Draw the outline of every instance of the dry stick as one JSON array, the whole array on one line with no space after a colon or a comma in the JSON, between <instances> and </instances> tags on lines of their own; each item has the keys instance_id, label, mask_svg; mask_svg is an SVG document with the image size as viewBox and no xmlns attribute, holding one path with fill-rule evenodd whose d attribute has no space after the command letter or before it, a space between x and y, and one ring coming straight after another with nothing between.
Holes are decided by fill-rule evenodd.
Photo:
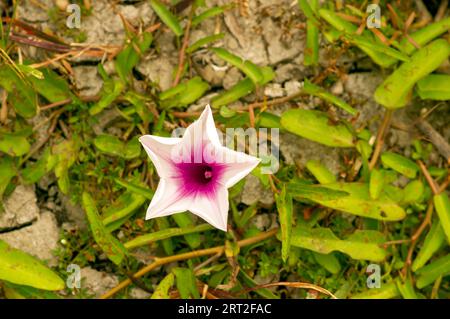
<instances>
[{"instance_id":1,"label":"dry stick","mask_svg":"<svg viewBox=\"0 0 450 319\"><path fill-rule=\"evenodd\" d=\"M434 195L436 195L439 193L439 189L427 169L423 162L420 160L417 161L417 162L430 187L431 188Z\"/></svg>"},{"instance_id":2,"label":"dry stick","mask_svg":"<svg viewBox=\"0 0 450 319\"><path fill-rule=\"evenodd\" d=\"M0 117L0 123L6 124L7 118L8 109L7 106L7 98L8 94L6 90L3 90L2 100L1 104Z\"/></svg>"},{"instance_id":3,"label":"dry stick","mask_svg":"<svg viewBox=\"0 0 450 319\"><path fill-rule=\"evenodd\" d=\"M225 246L216 246L218 247L209 248L171 256L166 257L155 260L154 262L144 267L133 275L134 278L139 278L151 271L159 266L169 263L204 256L218 254L222 254L225 250ZM278 229L276 228L271 230L257 235L253 237L242 240L237 243L239 247L247 246L264 240L269 238L273 236L277 233ZM111 297L119 291L127 286L133 282L129 278L120 283L115 287L100 297L100 299L106 299Z\"/></svg>"},{"instance_id":4,"label":"dry stick","mask_svg":"<svg viewBox=\"0 0 450 319\"><path fill-rule=\"evenodd\" d=\"M190 34L190 30L192 22L193 14L195 10L195 5L192 5L192 6L189 17L184 36L183 41L183 42L179 55L179 62L178 68L175 79L173 83L173 87L175 87L180 81L181 75L184 67L184 63L186 54L185 55L186 51L189 41Z\"/></svg>"},{"instance_id":5,"label":"dry stick","mask_svg":"<svg viewBox=\"0 0 450 319\"><path fill-rule=\"evenodd\" d=\"M266 288L283 285L284 286L296 288L311 289L327 295L334 299L338 299L336 296L326 289L316 285L308 283L298 282L278 282L274 283L271 283L259 285L254 287L245 289L240 292L247 292L260 289L262 288Z\"/></svg>"},{"instance_id":6,"label":"dry stick","mask_svg":"<svg viewBox=\"0 0 450 319\"><path fill-rule=\"evenodd\" d=\"M425 120L421 120L417 122L417 126L426 136L436 148L438 151L447 161L450 165L450 146L446 140L426 121Z\"/></svg>"},{"instance_id":7,"label":"dry stick","mask_svg":"<svg viewBox=\"0 0 450 319\"><path fill-rule=\"evenodd\" d=\"M424 219L419 227L411 237L411 245L408 251L407 258L405 262L405 265L402 271L403 275L406 276L408 268L409 268L412 262L412 255L414 251L417 241L425 229L431 222L434 205L433 204L433 200L431 199L428 204L426 215ZM418 162L419 166L429 185L434 195L439 194L440 190L440 187L436 185L435 181L434 181L423 162L419 160ZM445 181L443 185L447 184Z\"/></svg>"},{"instance_id":8,"label":"dry stick","mask_svg":"<svg viewBox=\"0 0 450 319\"><path fill-rule=\"evenodd\" d=\"M64 100L56 102L40 107L40 109L41 111L46 110L60 106L68 104L72 102L72 99L70 98Z\"/></svg>"},{"instance_id":9,"label":"dry stick","mask_svg":"<svg viewBox=\"0 0 450 319\"><path fill-rule=\"evenodd\" d=\"M448 0L442 0L437 12L434 19L435 21L436 22L442 20L445 15L447 7L448 7Z\"/></svg>"},{"instance_id":10,"label":"dry stick","mask_svg":"<svg viewBox=\"0 0 450 319\"><path fill-rule=\"evenodd\" d=\"M386 109L385 112L384 116L383 121L378 131L376 139L374 152L370 162L369 165L370 170L372 170L375 166L377 162L379 156L381 152L382 147L384 143L384 138L389 126L392 116L393 111L389 109Z\"/></svg>"}]
</instances>

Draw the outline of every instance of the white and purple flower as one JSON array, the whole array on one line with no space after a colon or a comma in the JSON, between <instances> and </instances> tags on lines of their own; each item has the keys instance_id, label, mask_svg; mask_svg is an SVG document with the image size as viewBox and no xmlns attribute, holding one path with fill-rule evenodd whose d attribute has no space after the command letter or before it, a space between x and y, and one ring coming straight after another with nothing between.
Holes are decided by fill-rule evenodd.
<instances>
[{"instance_id":1,"label":"white and purple flower","mask_svg":"<svg viewBox=\"0 0 450 319\"><path fill-rule=\"evenodd\" d=\"M168 138L149 135L144 135L139 139L150 158L155 166L160 179L157 189L147 211L146 219L165 216L189 210L215 227L227 232L227 219L229 206L227 189L233 186L252 171L260 163L259 159L241 152L237 152L221 145L214 122L210 106L207 104L199 119L190 125L186 130L182 138Z\"/></svg>"}]
</instances>

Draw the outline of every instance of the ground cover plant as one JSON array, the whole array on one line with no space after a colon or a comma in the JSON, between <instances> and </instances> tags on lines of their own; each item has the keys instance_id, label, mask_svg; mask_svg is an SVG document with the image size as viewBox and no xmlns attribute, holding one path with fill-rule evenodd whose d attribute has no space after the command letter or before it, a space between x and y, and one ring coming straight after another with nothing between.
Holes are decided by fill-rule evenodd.
<instances>
[{"instance_id":1,"label":"ground cover plant","mask_svg":"<svg viewBox=\"0 0 450 319\"><path fill-rule=\"evenodd\" d=\"M450 201L448 196L450 153L450 41L450 12L448 1L400 1L236 0L126 1L0 0L0 298L247 298L448 298L450 294ZM138 139L145 134L168 137L197 120L208 104L219 132L239 132L235 144L247 153L253 152L250 133L254 132L261 162L249 175L228 189L228 219L223 232L189 211L145 220L146 210L155 195L159 174Z\"/></svg>"}]
</instances>

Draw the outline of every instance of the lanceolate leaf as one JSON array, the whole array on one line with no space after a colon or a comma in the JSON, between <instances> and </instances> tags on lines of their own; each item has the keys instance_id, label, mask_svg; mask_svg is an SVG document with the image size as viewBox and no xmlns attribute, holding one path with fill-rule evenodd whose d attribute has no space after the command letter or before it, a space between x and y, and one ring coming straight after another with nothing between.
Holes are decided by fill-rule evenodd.
<instances>
[{"instance_id":1,"label":"lanceolate leaf","mask_svg":"<svg viewBox=\"0 0 450 319\"><path fill-rule=\"evenodd\" d=\"M181 228L168 228L140 236L125 243L124 246L128 249L132 249L141 246L147 245L154 242L177 236L195 233L197 232L201 232L213 229L213 227L208 224L200 224L200 225Z\"/></svg>"},{"instance_id":2,"label":"lanceolate leaf","mask_svg":"<svg viewBox=\"0 0 450 319\"><path fill-rule=\"evenodd\" d=\"M433 255L442 247L445 242L445 234L439 222L435 220L432 225L432 226L427 235L419 252L412 265L412 270L415 272L426 264Z\"/></svg>"},{"instance_id":3,"label":"lanceolate leaf","mask_svg":"<svg viewBox=\"0 0 450 319\"><path fill-rule=\"evenodd\" d=\"M308 228L302 225L298 225L292 232L292 236L291 245L311 250L319 253L326 254L330 253L334 251L339 251L348 255L354 259L363 260L368 260L378 262L383 261L386 256L386 251L379 246L384 242L383 234L376 231L367 230L363 231L358 230L354 233L345 239L340 239L328 228Z\"/></svg>"},{"instance_id":4,"label":"lanceolate leaf","mask_svg":"<svg viewBox=\"0 0 450 319\"><path fill-rule=\"evenodd\" d=\"M0 198L1 200L3 194L12 178L16 175L16 173L14 167L14 163L11 157L5 156L3 156L0 160Z\"/></svg>"},{"instance_id":5,"label":"lanceolate leaf","mask_svg":"<svg viewBox=\"0 0 450 319\"><path fill-rule=\"evenodd\" d=\"M182 268L177 267L173 271L176 277L176 284L179 292L182 299L187 299L191 297L198 299L200 297L199 294L196 283L196 279L194 274L192 270L187 268Z\"/></svg>"},{"instance_id":6,"label":"lanceolate leaf","mask_svg":"<svg viewBox=\"0 0 450 319\"><path fill-rule=\"evenodd\" d=\"M327 188L331 190L347 192L348 196L331 199L318 196L311 196L308 198L324 206L343 211L348 213L371 218L388 221L394 221L403 219L406 215L405 210L389 197L395 196L389 193L401 192L402 191L391 186L384 189L379 198L375 200L370 198L368 184L355 182L356 183L336 183L323 185L323 188Z\"/></svg>"},{"instance_id":7,"label":"lanceolate leaf","mask_svg":"<svg viewBox=\"0 0 450 319\"><path fill-rule=\"evenodd\" d=\"M450 100L450 75L444 74L430 74L417 82L417 86L416 90L420 98L423 99L442 100L440 101Z\"/></svg>"},{"instance_id":8,"label":"lanceolate leaf","mask_svg":"<svg viewBox=\"0 0 450 319\"><path fill-rule=\"evenodd\" d=\"M58 275L48 268L35 258L21 251L11 247L6 243L0 239L0 279L21 285L25 285L46 290L59 290L64 289L65 285L63 280Z\"/></svg>"},{"instance_id":9,"label":"lanceolate leaf","mask_svg":"<svg viewBox=\"0 0 450 319\"><path fill-rule=\"evenodd\" d=\"M397 285L395 281L385 284L381 284L381 288L372 289L368 289L367 291L357 294L356 294L351 297L353 299L390 299L398 297L400 295L400 291L398 290Z\"/></svg>"},{"instance_id":10,"label":"lanceolate leaf","mask_svg":"<svg viewBox=\"0 0 450 319\"><path fill-rule=\"evenodd\" d=\"M244 73L256 84L262 84L263 80L263 76L260 68L251 62L242 60L241 58L233 54L222 48L213 48L212 51L218 56L232 65L238 68Z\"/></svg>"},{"instance_id":11,"label":"lanceolate leaf","mask_svg":"<svg viewBox=\"0 0 450 319\"><path fill-rule=\"evenodd\" d=\"M420 269L415 273L419 276L416 282L417 288L421 289L431 284L440 276L446 276L450 275L450 254L448 254L434 261L428 265Z\"/></svg>"},{"instance_id":12,"label":"lanceolate leaf","mask_svg":"<svg viewBox=\"0 0 450 319\"><path fill-rule=\"evenodd\" d=\"M127 191L123 194L110 206L104 211L103 216L103 224L106 225L119 220L125 217L130 217L130 214L134 212L146 202L146 198L141 195Z\"/></svg>"},{"instance_id":13,"label":"lanceolate leaf","mask_svg":"<svg viewBox=\"0 0 450 319\"><path fill-rule=\"evenodd\" d=\"M106 154L121 157L127 159L132 159L140 156L141 148L137 138L133 138L133 139L126 143L119 140L116 136L103 134L98 136L94 140L94 144L98 150Z\"/></svg>"},{"instance_id":14,"label":"lanceolate leaf","mask_svg":"<svg viewBox=\"0 0 450 319\"><path fill-rule=\"evenodd\" d=\"M341 99L328 92L324 89L312 83L307 79L305 79L304 84L303 90L307 93L314 96L318 97L341 108L352 115L356 115L357 111L347 103Z\"/></svg>"},{"instance_id":15,"label":"lanceolate leaf","mask_svg":"<svg viewBox=\"0 0 450 319\"><path fill-rule=\"evenodd\" d=\"M318 111L298 109L292 109L283 113L281 120L281 125L288 131L292 133L308 139L328 146L337 147L354 147L353 136L346 126L342 124L331 124L329 118L325 113Z\"/></svg>"},{"instance_id":16,"label":"lanceolate leaf","mask_svg":"<svg viewBox=\"0 0 450 319\"><path fill-rule=\"evenodd\" d=\"M8 93L8 103L14 108L15 112L25 118L30 118L36 115L37 111L37 96L33 88L29 82L27 78L22 79L12 70L10 66L3 64L0 68L0 86L4 88Z\"/></svg>"},{"instance_id":17,"label":"lanceolate leaf","mask_svg":"<svg viewBox=\"0 0 450 319\"><path fill-rule=\"evenodd\" d=\"M314 201L326 201L333 200L348 196L350 194L344 191L335 190L319 185L309 184L297 182L290 182L287 186L289 193L296 198L302 199L308 199Z\"/></svg>"},{"instance_id":18,"label":"lanceolate leaf","mask_svg":"<svg viewBox=\"0 0 450 319\"><path fill-rule=\"evenodd\" d=\"M283 262L286 262L289 253L291 242L291 238L293 218L293 204L291 195L286 191L286 186L284 185L280 194L275 194L275 198L281 227L282 254Z\"/></svg>"},{"instance_id":19,"label":"lanceolate leaf","mask_svg":"<svg viewBox=\"0 0 450 319\"><path fill-rule=\"evenodd\" d=\"M125 247L115 238L109 233L103 224L98 213L98 211L94 201L90 195L85 191L82 196L82 203L87 216L94 239L109 259L117 265L121 263L127 254Z\"/></svg>"},{"instance_id":20,"label":"lanceolate leaf","mask_svg":"<svg viewBox=\"0 0 450 319\"><path fill-rule=\"evenodd\" d=\"M150 0L150 3L153 9L158 16L163 22L165 24L178 36L180 36L183 34L183 30L176 17L169 10L163 3L158 0Z\"/></svg>"},{"instance_id":21,"label":"lanceolate leaf","mask_svg":"<svg viewBox=\"0 0 450 319\"><path fill-rule=\"evenodd\" d=\"M432 42L419 50L412 56L410 61L405 62L388 77L376 90L374 96L375 100L380 104L390 109L400 108L405 106L409 100L411 95L411 90L415 83L439 67L443 61L447 59L450 53L450 45L445 39L439 39Z\"/></svg>"},{"instance_id":22,"label":"lanceolate leaf","mask_svg":"<svg viewBox=\"0 0 450 319\"><path fill-rule=\"evenodd\" d=\"M30 149L30 145L25 136L15 133L9 133L0 131L0 152L3 152L11 156L21 156L27 153Z\"/></svg>"},{"instance_id":23,"label":"lanceolate leaf","mask_svg":"<svg viewBox=\"0 0 450 319\"><path fill-rule=\"evenodd\" d=\"M396 171L410 178L415 178L419 168L417 164L411 160L405 157L395 153L390 152L386 152L381 155L381 158L383 165Z\"/></svg>"},{"instance_id":24,"label":"lanceolate leaf","mask_svg":"<svg viewBox=\"0 0 450 319\"><path fill-rule=\"evenodd\" d=\"M169 299L169 290L173 285L175 281L175 277L173 273L169 273L167 276L162 279L153 293L151 297L151 299Z\"/></svg>"},{"instance_id":25,"label":"lanceolate leaf","mask_svg":"<svg viewBox=\"0 0 450 319\"><path fill-rule=\"evenodd\" d=\"M449 198L445 192L439 194L434 196L434 198L433 198L436 211L440 221L440 223L446 236L447 240L447 241L450 245L450 202Z\"/></svg>"}]
</instances>

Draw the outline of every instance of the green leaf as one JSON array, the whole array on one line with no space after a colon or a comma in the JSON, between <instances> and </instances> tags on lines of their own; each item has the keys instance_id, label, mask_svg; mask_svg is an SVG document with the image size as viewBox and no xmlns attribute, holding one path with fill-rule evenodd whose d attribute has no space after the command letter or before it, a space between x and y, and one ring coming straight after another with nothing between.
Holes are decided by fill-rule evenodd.
<instances>
[{"instance_id":1,"label":"green leaf","mask_svg":"<svg viewBox=\"0 0 450 319\"><path fill-rule=\"evenodd\" d=\"M245 74L257 85L262 84L264 79L263 75L261 71L261 68L257 66L250 61L246 61L222 48L212 48L211 50L219 57L234 66L240 70Z\"/></svg>"},{"instance_id":2,"label":"green leaf","mask_svg":"<svg viewBox=\"0 0 450 319\"><path fill-rule=\"evenodd\" d=\"M416 90L418 94L421 99L428 99L444 101L446 100L450 100L450 75L444 74L430 74L417 82Z\"/></svg>"},{"instance_id":3,"label":"green leaf","mask_svg":"<svg viewBox=\"0 0 450 319\"><path fill-rule=\"evenodd\" d=\"M401 155L395 153L389 152L384 152L381 156L381 160L384 166L390 168L403 175L411 179L415 178L419 170L419 168L417 164L411 160Z\"/></svg>"},{"instance_id":4,"label":"green leaf","mask_svg":"<svg viewBox=\"0 0 450 319\"><path fill-rule=\"evenodd\" d=\"M225 34L223 33L217 33L219 34L214 34L203 38L197 41L191 45L186 49L186 53L190 53L194 52L200 48L209 44L216 41L223 39Z\"/></svg>"},{"instance_id":5,"label":"green leaf","mask_svg":"<svg viewBox=\"0 0 450 319\"><path fill-rule=\"evenodd\" d=\"M202 13L194 17L193 17L191 25L194 27L201 23L202 22L207 19L218 15L224 12L224 8L225 9L228 7L226 6L216 6L202 12Z\"/></svg>"},{"instance_id":6,"label":"green leaf","mask_svg":"<svg viewBox=\"0 0 450 319\"><path fill-rule=\"evenodd\" d=\"M5 295L6 299L62 299L61 296L51 291L43 290L28 286L14 284L6 281L3 284L3 288Z\"/></svg>"},{"instance_id":7,"label":"green leaf","mask_svg":"<svg viewBox=\"0 0 450 319\"><path fill-rule=\"evenodd\" d=\"M241 269L240 270L238 276L239 279L244 283L246 287L252 288L258 285L246 272ZM280 297L276 295L270 290L266 288L262 288L254 290L254 292L262 297L269 299L280 299Z\"/></svg>"},{"instance_id":8,"label":"green leaf","mask_svg":"<svg viewBox=\"0 0 450 319\"><path fill-rule=\"evenodd\" d=\"M429 285L435 281L439 276L446 276L450 275L450 254L448 254L434 261L427 266L423 267L416 271L416 275L420 275L417 279L416 284L417 288L421 289Z\"/></svg>"},{"instance_id":9,"label":"green leaf","mask_svg":"<svg viewBox=\"0 0 450 319\"><path fill-rule=\"evenodd\" d=\"M446 236L448 242L450 245L450 202L449 198L445 192L439 194L434 196L433 199L436 211L440 221L440 223Z\"/></svg>"},{"instance_id":10,"label":"green leaf","mask_svg":"<svg viewBox=\"0 0 450 319\"><path fill-rule=\"evenodd\" d=\"M52 155L49 159L47 169L51 169L49 167L54 167L55 174L57 178L59 189L66 195L69 191L70 186L69 173L69 169L75 162L77 158L78 154L79 144L76 139L72 138L72 139L63 141L58 144L54 145L52 151Z\"/></svg>"},{"instance_id":11,"label":"green leaf","mask_svg":"<svg viewBox=\"0 0 450 319\"><path fill-rule=\"evenodd\" d=\"M196 76L184 83L180 83L180 84L161 93L159 97L161 101L160 103L163 108L179 107L188 105L194 102L204 95L204 94L209 88L208 83L202 80L199 76Z\"/></svg>"},{"instance_id":12,"label":"green leaf","mask_svg":"<svg viewBox=\"0 0 450 319\"><path fill-rule=\"evenodd\" d=\"M161 243L163 248L167 255L173 255L174 251L174 245L171 239L172 238L166 238L161 240ZM161 231L170 228L170 225L167 217L158 217L160 218L156 218L156 220L157 228Z\"/></svg>"},{"instance_id":13,"label":"green leaf","mask_svg":"<svg viewBox=\"0 0 450 319\"><path fill-rule=\"evenodd\" d=\"M146 199L145 197L139 194L134 193L127 191L120 196L112 205L105 209L103 213L103 224L106 226L114 222L122 219L126 217L128 218L132 216L130 215L139 208L145 203Z\"/></svg>"},{"instance_id":14,"label":"green leaf","mask_svg":"<svg viewBox=\"0 0 450 319\"><path fill-rule=\"evenodd\" d=\"M30 78L30 79L38 93L51 103L59 102L70 98L73 101L79 100L71 92L71 90L67 82L50 69L46 68L42 70L43 79L33 78L35 77Z\"/></svg>"},{"instance_id":15,"label":"green leaf","mask_svg":"<svg viewBox=\"0 0 450 319\"><path fill-rule=\"evenodd\" d=\"M351 296L351 299L392 299L398 297L400 294L395 281L386 284L382 284L380 288L374 289L370 289L361 293Z\"/></svg>"},{"instance_id":16,"label":"green leaf","mask_svg":"<svg viewBox=\"0 0 450 319\"><path fill-rule=\"evenodd\" d=\"M284 184L280 194L275 194L276 205L278 211L281 228L282 254L282 258L285 263L289 254L291 242L291 238L293 218L293 203L292 198L290 194L286 192L286 187Z\"/></svg>"},{"instance_id":17,"label":"green leaf","mask_svg":"<svg viewBox=\"0 0 450 319\"><path fill-rule=\"evenodd\" d=\"M16 175L15 169L14 162L11 157L5 156L3 156L0 160L0 198L1 200L3 194L12 178Z\"/></svg>"},{"instance_id":18,"label":"green leaf","mask_svg":"<svg viewBox=\"0 0 450 319\"><path fill-rule=\"evenodd\" d=\"M369 191L369 185L365 183L353 182L355 183L336 183L323 185L323 188L327 188L331 190L340 191L348 193L349 196L333 198L329 198L313 195L308 198L324 206L328 207L355 215L387 221L393 221L402 220L406 215L404 209L391 199L391 193L401 192L402 191L392 186L386 186L383 190L378 199L375 200L370 198Z\"/></svg>"},{"instance_id":19,"label":"green leaf","mask_svg":"<svg viewBox=\"0 0 450 319\"><path fill-rule=\"evenodd\" d=\"M306 0L299 0L299 4L307 18L307 22L306 30L307 28L306 39L306 44L304 54L304 66L314 65L318 65L319 51L319 31L318 22L313 13L313 10L317 11L319 7L319 0L311 0L311 8L308 4Z\"/></svg>"},{"instance_id":20,"label":"green leaf","mask_svg":"<svg viewBox=\"0 0 450 319\"><path fill-rule=\"evenodd\" d=\"M399 292L400 292L404 299L418 299L418 297L414 290L414 289L411 278L409 277L406 278L404 282L399 276L395 281Z\"/></svg>"},{"instance_id":21,"label":"green leaf","mask_svg":"<svg viewBox=\"0 0 450 319\"><path fill-rule=\"evenodd\" d=\"M384 260L386 256L386 251L379 246L384 242L384 237L382 233L370 230L357 230L351 235L345 239L340 239L328 228L308 228L300 224L293 230L291 244L294 246L310 250L324 254L328 254L334 251L339 251L348 255L354 259L361 260L368 260L376 262L380 262Z\"/></svg>"},{"instance_id":22,"label":"green leaf","mask_svg":"<svg viewBox=\"0 0 450 319\"><path fill-rule=\"evenodd\" d=\"M335 105L336 106L344 110L354 116L357 112L357 110L352 107L344 101L341 99L328 92L322 88L312 83L307 79L306 80L305 78L304 83L303 91L311 95L315 96Z\"/></svg>"},{"instance_id":23,"label":"green leaf","mask_svg":"<svg viewBox=\"0 0 450 319\"><path fill-rule=\"evenodd\" d=\"M98 64L98 70L104 81L101 93L101 99L88 110L91 115L95 115L99 113L104 109L112 104L119 96L122 92L124 90L125 86L123 82L118 80L114 80L108 77L104 68L102 64Z\"/></svg>"},{"instance_id":24,"label":"green leaf","mask_svg":"<svg viewBox=\"0 0 450 319\"><path fill-rule=\"evenodd\" d=\"M333 253L328 254L324 254L313 252L313 255L317 263L326 269L326 270L335 275L339 273L341 270L341 266L338 259L336 257Z\"/></svg>"},{"instance_id":25,"label":"green leaf","mask_svg":"<svg viewBox=\"0 0 450 319\"><path fill-rule=\"evenodd\" d=\"M446 17L439 21L438 22L430 23L416 31L408 34L408 37L405 37L400 43L400 47L403 52L410 54L418 49L411 43L410 39L411 39L420 46L426 45L430 41L444 33L450 29L450 17Z\"/></svg>"},{"instance_id":26,"label":"green leaf","mask_svg":"<svg viewBox=\"0 0 450 319\"><path fill-rule=\"evenodd\" d=\"M175 281L175 277L173 273L169 273L168 275L163 278L154 291L151 297L151 299L169 299L169 290L173 285Z\"/></svg>"},{"instance_id":27,"label":"green leaf","mask_svg":"<svg viewBox=\"0 0 450 319\"><path fill-rule=\"evenodd\" d=\"M22 176L26 184L33 184L37 182L46 174L51 170L48 164L49 159L51 155L50 148L51 147L47 147L41 156L38 161L31 165L29 165L24 169L22 171Z\"/></svg>"},{"instance_id":28,"label":"green leaf","mask_svg":"<svg viewBox=\"0 0 450 319\"><path fill-rule=\"evenodd\" d=\"M249 78L245 78L228 90L223 92L211 99L211 108L218 108L224 105L227 105L240 99L241 98L246 96L254 91L256 87L252 80ZM270 67L262 67L261 71L263 78L261 85L263 85L271 81L275 77L275 73L273 71Z\"/></svg>"},{"instance_id":29,"label":"green leaf","mask_svg":"<svg viewBox=\"0 0 450 319\"><path fill-rule=\"evenodd\" d=\"M364 30L362 36L359 36L356 34L358 27L350 22L341 17L334 12L330 10L324 9L320 9L318 12L321 18L323 19L336 29L339 32L334 32L330 35L334 38L339 38L344 32L344 34L348 40L349 40L365 53L377 64L383 67L389 67L398 60L378 50L374 50L373 47L369 46L368 43L375 45L376 43L370 31ZM375 46L378 48L380 46Z\"/></svg>"},{"instance_id":30,"label":"green leaf","mask_svg":"<svg viewBox=\"0 0 450 319\"><path fill-rule=\"evenodd\" d=\"M116 179L113 180L118 184L124 187L128 190L134 193L141 195L150 200L153 198L154 192L152 189L146 188L131 182L127 182L116 178Z\"/></svg>"},{"instance_id":31,"label":"green leaf","mask_svg":"<svg viewBox=\"0 0 450 319\"><path fill-rule=\"evenodd\" d=\"M123 245L115 238L110 234L103 224L98 213L98 211L94 201L90 195L86 192L83 192L82 197L82 203L87 216L94 239L103 251L114 264L120 265L123 260L127 255L127 251Z\"/></svg>"},{"instance_id":32,"label":"green leaf","mask_svg":"<svg viewBox=\"0 0 450 319\"><path fill-rule=\"evenodd\" d=\"M267 112L262 112L258 114L257 123L256 122L257 127L273 128L277 128L280 129L281 127L281 122L280 124L281 119L280 116Z\"/></svg>"},{"instance_id":33,"label":"green leaf","mask_svg":"<svg viewBox=\"0 0 450 319\"><path fill-rule=\"evenodd\" d=\"M183 35L183 30L178 20L169 10L165 5L158 0L150 0L150 4L155 12L165 25L171 29L175 34L176 36L180 36Z\"/></svg>"},{"instance_id":34,"label":"green leaf","mask_svg":"<svg viewBox=\"0 0 450 319\"><path fill-rule=\"evenodd\" d=\"M354 147L353 136L346 126L342 124L330 124L330 121L326 113L318 111L298 109L291 109L283 113L281 119L281 124L283 128L292 133L327 146L338 147Z\"/></svg>"},{"instance_id":35,"label":"green leaf","mask_svg":"<svg viewBox=\"0 0 450 319\"><path fill-rule=\"evenodd\" d=\"M318 161L314 160L309 160L306 164L306 168L310 171L319 182L319 183L323 184L332 183L336 182L336 176L330 171L329 171L327 167Z\"/></svg>"},{"instance_id":36,"label":"green leaf","mask_svg":"<svg viewBox=\"0 0 450 319\"><path fill-rule=\"evenodd\" d=\"M117 73L124 83L128 83L130 75L133 69L139 61L140 57L148 50L153 40L152 34L148 32L144 32L143 34L139 35L128 41L126 46L117 56L115 60L115 66ZM136 50L139 49L139 51Z\"/></svg>"},{"instance_id":37,"label":"green leaf","mask_svg":"<svg viewBox=\"0 0 450 319\"><path fill-rule=\"evenodd\" d=\"M333 190L319 185L309 184L292 181L287 186L288 192L296 198L300 198L308 199L314 201L316 201L323 200L321 201L338 199L349 195L349 193L342 191Z\"/></svg>"},{"instance_id":38,"label":"green leaf","mask_svg":"<svg viewBox=\"0 0 450 319\"><path fill-rule=\"evenodd\" d=\"M376 102L389 109L393 109L403 107L407 104L410 98L412 89L415 83L439 67L448 57L450 53L450 45L445 39L439 39L432 42L419 50L412 56L410 61L405 62L388 77L376 90L374 96Z\"/></svg>"},{"instance_id":39,"label":"green leaf","mask_svg":"<svg viewBox=\"0 0 450 319\"><path fill-rule=\"evenodd\" d=\"M3 64L0 68L0 86L4 88L8 93L8 101L9 105L13 106L15 112L25 118L31 118L37 114L37 96L33 88L29 83L27 78L22 79L12 70L10 66Z\"/></svg>"},{"instance_id":40,"label":"green leaf","mask_svg":"<svg viewBox=\"0 0 450 319\"><path fill-rule=\"evenodd\" d=\"M172 270L176 277L176 282L177 288L180 294L181 299L187 299L191 297L191 296L195 299L199 299L200 297L199 293L197 288L195 275L191 269L177 267Z\"/></svg>"},{"instance_id":41,"label":"green leaf","mask_svg":"<svg viewBox=\"0 0 450 319\"><path fill-rule=\"evenodd\" d=\"M183 212L185 213L180 213L172 215L172 217L176 223L179 227L184 228L193 227L195 224L192 218L192 215L188 212ZM183 235L191 249L194 249L200 246L202 242L201 243L201 238L199 234L195 233L190 233L192 234Z\"/></svg>"},{"instance_id":42,"label":"green leaf","mask_svg":"<svg viewBox=\"0 0 450 319\"><path fill-rule=\"evenodd\" d=\"M420 180L414 180L407 184L407 185L403 190L403 194L404 194L403 198L401 202L403 204L409 204L418 202L422 199L424 194L425 188L423 184Z\"/></svg>"},{"instance_id":43,"label":"green leaf","mask_svg":"<svg viewBox=\"0 0 450 319\"><path fill-rule=\"evenodd\" d=\"M206 224L199 224L201 225L178 228L167 228L151 233L139 236L129 241L124 244L125 248L130 249L128 250L138 247L151 244L151 243L170 238L172 237L201 232L213 229L212 225Z\"/></svg>"},{"instance_id":44,"label":"green leaf","mask_svg":"<svg viewBox=\"0 0 450 319\"><path fill-rule=\"evenodd\" d=\"M378 199L384 187L384 177L383 170L373 169L371 172L370 177L369 192L371 199Z\"/></svg>"},{"instance_id":45,"label":"green leaf","mask_svg":"<svg viewBox=\"0 0 450 319\"><path fill-rule=\"evenodd\" d=\"M109 155L121 157L125 159L132 159L140 156L141 151L141 147L138 138L133 138L127 143L120 141L118 137L111 135L104 134L97 136L94 140L94 144L99 151Z\"/></svg>"},{"instance_id":46,"label":"green leaf","mask_svg":"<svg viewBox=\"0 0 450 319\"><path fill-rule=\"evenodd\" d=\"M0 151L5 153L11 156L21 156L27 153L30 149L30 145L25 136L17 133L12 133L4 132L0 131Z\"/></svg>"},{"instance_id":47,"label":"green leaf","mask_svg":"<svg viewBox=\"0 0 450 319\"><path fill-rule=\"evenodd\" d=\"M445 234L439 222L437 220L432 223L431 228L426 236L422 246L414 261L412 265L412 270L415 272L424 266L438 250L442 247L445 242Z\"/></svg>"},{"instance_id":48,"label":"green leaf","mask_svg":"<svg viewBox=\"0 0 450 319\"><path fill-rule=\"evenodd\" d=\"M64 281L55 273L44 265L37 259L21 251L11 247L6 243L0 239L0 279L21 285L25 285L40 289L49 290L59 290L64 289L65 285Z\"/></svg>"}]
</instances>

